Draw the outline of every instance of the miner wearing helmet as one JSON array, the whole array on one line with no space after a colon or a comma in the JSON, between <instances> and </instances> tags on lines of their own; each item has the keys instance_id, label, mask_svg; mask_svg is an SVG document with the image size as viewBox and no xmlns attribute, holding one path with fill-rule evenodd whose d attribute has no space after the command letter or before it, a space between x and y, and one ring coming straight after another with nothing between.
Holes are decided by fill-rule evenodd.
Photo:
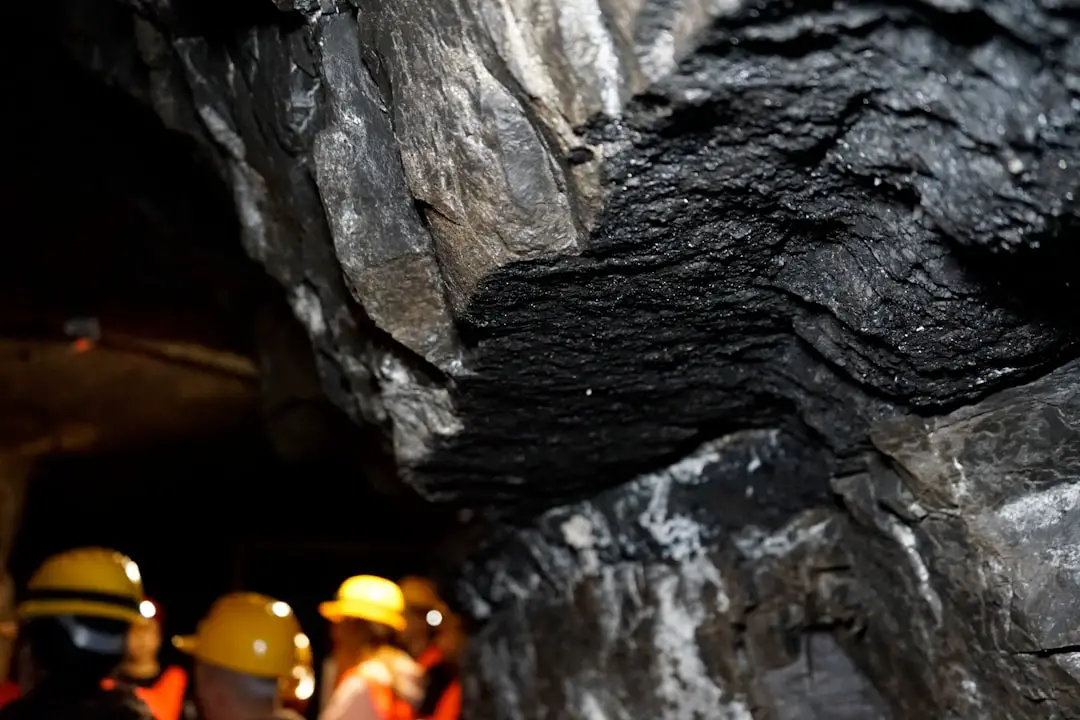
<instances>
[{"instance_id":1,"label":"miner wearing helmet","mask_svg":"<svg viewBox=\"0 0 1080 720\"><path fill-rule=\"evenodd\" d=\"M363 575L349 578L340 586L336 599L320 604L320 614L329 621L334 663L341 673L327 706L321 711L320 720L412 720L417 717L416 710L423 697L423 670L400 646L402 632L406 629L405 600L401 588L392 581L379 577Z\"/></svg>"},{"instance_id":2,"label":"miner wearing helmet","mask_svg":"<svg viewBox=\"0 0 1080 720\"><path fill-rule=\"evenodd\" d=\"M293 710L301 715L305 714L315 691L314 659L309 639L304 635L297 643L294 665L291 675L282 679L279 688L279 693L283 707Z\"/></svg>"},{"instance_id":3,"label":"miner wearing helmet","mask_svg":"<svg viewBox=\"0 0 1080 720\"><path fill-rule=\"evenodd\" d=\"M425 672L425 697L418 710L418 716L427 720L458 720L461 714L462 688L459 676L459 661L464 648L464 638L459 617L452 611L439 594L434 583L423 577L409 576L398 582L405 596L407 627L404 634L405 648L416 659Z\"/></svg>"},{"instance_id":4,"label":"miner wearing helmet","mask_svg":"<svg viewBox=\"0 0 1080 720\"><path fill-rule=\"evenodd\" d=\"M112 673L123 658L127 634L132 624L141 619L139 608L144 598L139 566L121 553L103 548L81 548L49 557L32 575L22 602L17 606L19 682L22 696L0 710L0 720L59 720L66 717L84 720L153 720L148 707L128 691L102 688L102 678Z\"/></svg>"},{"instance_id":5,"label":"miner wearing helmet","mask_svg":"<svg viewBox=\"0 0 1080 720\"><path fill-rule=\"evenodd\" d=\"M310 645L290 606L280 600L254 593L230 593L217 600L192 636L174 638L175 647L195 658L194 681L195 694L203 720L302 720L301 716L281 706L279 689L283 680L293 674L298 648Z\"/></svg>"},{"instance_id":6,"label":"miner wearing helmet","mask_svg":"<svg viewBox=\"0 0 1080 720\"><path fill-rule=\"evenodd\" d=\"M148 705L156 720L179 720L184 717L194 717L193 710L185 699L188 682L187 672L175 665L163 667L158 658L162 642L163 613L162 605L147 597L140 604L140 620L132 624L127 637L125 658L112 678L105 680L106 687L115 684L125 686Z\"/></svg>"}]
</instances>

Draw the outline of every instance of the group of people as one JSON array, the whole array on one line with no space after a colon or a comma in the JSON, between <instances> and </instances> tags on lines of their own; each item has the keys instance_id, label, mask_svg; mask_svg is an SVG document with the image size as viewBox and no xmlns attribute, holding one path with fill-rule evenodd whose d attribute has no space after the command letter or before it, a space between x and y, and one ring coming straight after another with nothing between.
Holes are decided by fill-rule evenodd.
<instances>
[{"instance_id":1,"label":"group of people","mask_svg":"<svg viewBox=\"0 0 1080 720\"><path fill-rule=\"evenodd\" d=\"M335 598L319 605L319 613L328 621L332 648L317 684L310 642L290 606L281 600L251 592L230 593L215 601L192 635L172 638L174 646L194 659L193 678L176 666L162 668L157 657L162 643L162 607L144 596L140 568L122 553L102 548L81 548L50 557L35 571L17 608L16 677L0 688L0 720L299 720L318 684L323 685L319 720L458 720L461 712L461 687L457 669L464 642L460 622L427 579L410 577L398 583L371 575L352 576L342 583Z\"/></svg>"}]
</instances>

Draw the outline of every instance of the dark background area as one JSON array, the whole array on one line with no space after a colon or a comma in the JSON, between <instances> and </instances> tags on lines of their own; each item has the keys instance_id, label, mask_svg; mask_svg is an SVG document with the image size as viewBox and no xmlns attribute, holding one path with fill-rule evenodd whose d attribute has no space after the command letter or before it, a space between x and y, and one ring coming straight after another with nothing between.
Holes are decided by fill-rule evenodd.
<instances>
[{"instance_id":1,"label":"dark background area","mask_svg":"<svg viewBox=\"0 0 1080 720\"><path fill-rule=\"evenodd\" d=\"M188 343L256 358L255 315L268 303L282 304L283 293L242 250L230 194L209 160L198 153L194 141L166 130L148 106L109 86L68 59L58 40L37 31L16 34L0 51L7 65L25 70L3 74L8 144L0 168L0 207L6 226L0 249L0 340L47 344L60 340L65 319L95 316L104 327L138 339ZM452 524L451 515L407 495L389 498L374 491L368 477L365 442L328 404L315 409L340 431L341 452L282 460L267 439L263 412L257 400L231 429L203 437L190 434L149 446L112 438L109 448L40 456L30 481L20 530L8 565L20 593L33 569L48 555L76 546L101 545L124 551L140 564L148 594L164 604L166 636L190 632L216 596L238 589L260 591L290 602L313 641L317 663L325 649L326 633L316 609L349 574L373 573L396 577L407 572L432 572ZM24 413L0 396L0 453ZM53 390L61 399L71 378L57 376ZM154 404L153 392L131 402ZM48 22L33 18L34 28L48 27ZM83 378L79 387L93 386L93 378Z\"/></svg>"}]
</instances>

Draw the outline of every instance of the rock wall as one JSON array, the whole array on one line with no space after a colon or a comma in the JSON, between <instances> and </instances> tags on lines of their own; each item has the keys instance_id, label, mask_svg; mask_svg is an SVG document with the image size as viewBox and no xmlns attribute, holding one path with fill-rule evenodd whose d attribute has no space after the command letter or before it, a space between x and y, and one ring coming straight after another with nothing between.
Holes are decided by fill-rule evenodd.
<instances>
[{"instance_id":1,"label":"rock wall","mask_svg":"<svg viewBox=\"0 0 1080 720\"><path fill-rule=\"evenodd\" d=\"M806 458L778 431L753 431L710 442L673 466L641 477L594 500L547 512L536 525L493 544L489 557L481 553L465 571L470 613L487 621L474 643L476 675L472 692L479 699L478 716L496 718L743 718L801 717L790 713L816 699L833 705L841 698L851 705L852 718L883 717L881 700L828 637L815 639L825 654L839 658L834 689L817 693L786 687L785 674L797 678L806 659L805 627L850 624L855 618L848 594L848 563L840 542L842 518L830 510L812 510L785 524L753 490L782 480Z\"/></svg>"},{"instance_id":2,"label":"rock wall","mask_svg":"<svg viewBox=\"0 0 1080 720\"><path fill-rule=\"evenodd\" d=\"M782 524L755 489L785 486L792 474L809 477L816 465L777 431L742 433L711 442L662 472L645 475L593 500L549 511L534 525L494 543L465 570L471 613L488 621L475 639L473 692L480 716L498 718L757 718L803 720L850 718L1068 718L1080 715L1080 435L1080 361L1037 381L936 419L902 419L876 427L867 471L833 480L842 508L809 510Z\"/></svg>"},{"instance_id":3,"label":"rock wall","mask_svg":"<svg viewBox=\"0 0 1080 720\"><path fill-rule=\"evenodd\" d=\"M854 516L854 566L865 585L879 589L866 611L871 623L860 656L894 699L902 717L930 717L947 708L952 717L1067 718L1080 714L1080 413L1080 363L1075 362L1037 382L1002 393L982 403L934 420L905 420L875 428L873 436L886 461L864 474L837 479L835 486Z\"/></svg>"},{"instance_id":4,"label":"rock wall","mask_svg":"<svg viewBox=\"0 0 1080 720\"><path fill-rule=\"evenodd\" d=\"M1072 20L1054 4L1000 2L968 7L916 2L859 6L645 1L623 4L539 0L414 3L245 2L217 15L205 2L137 2L133 31L109 24L113 54L139 49L145 70L128 78L169 123L205 139L232 185L247 248L283 285L312 339L326 392L355 418L385 426L406 479L433 497L505 507L571 497L602 473L613 482L672 460L722 432L799 418L842 458L858 452L870 423L899 411L954 405L1039 372L1074 351L1075 302L1064 265L1077 251L1063 240L1076 221L1078 107L1073 78L1080 61ZM1039 267L1037 284L1009 271Z\"/></svg>"},{"instance_id":5,"label":"rock wall","mask_svg":"<svg viewBox=\"0 0 1080 720\"><path fill-rule=\"evenodd\" d=\"M1039 467L1068 458L1030 433L1046 418L1019 408L1044 403L1076 368L962 411L997 391L1034 381L1077 355L1076 232L1080 166L1080 21L1072 4L1054 0L787 3L781 0L399 0L252 0L221 6L195 0L128 0L104 13L83 2L71 51L156 108L166 125L200 138L232 189L246 249L281 285L310 339L323 392L355 421L381 429L403 480L430 498L479 510L492 526L460 583L483 627L475 651L477 713L492 717L836 717L973 717L1068 717L1075 709L1068 612L1049 609L1050 595L1007 602L1006 584L1049 587L1076 569L1058 548L1040 568L1009 566L1010 552L1058 541L997 518L1003 507L1070 492L1039 487ZM938 442L975 443L968 424L981 413L1011 418L1016 430L980 433L988 448L941 466ZM985 466L952 506L948 484ZM923 513L881 498L903 486ZM972 625L972 607L1010 607Z\"/></svg>"}]
</instances>

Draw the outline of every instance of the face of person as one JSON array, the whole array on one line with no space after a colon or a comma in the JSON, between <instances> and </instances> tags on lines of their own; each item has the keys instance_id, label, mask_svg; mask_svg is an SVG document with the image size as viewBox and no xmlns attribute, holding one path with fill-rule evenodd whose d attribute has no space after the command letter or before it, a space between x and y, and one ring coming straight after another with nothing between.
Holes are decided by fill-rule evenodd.
<instances>
[{"instance_id":1,"label":"face of person","mask_svg":"<svg viewBox=\"0 0 1080 720\"><path fill-rule=\"evenodd\" d=\"M227 717L227 709L223 707L223 699L215 683L216 679L204 664L196 662L194 669L194 694L200 717L204 720L220 720Z\"/></svg>"},{"instance_id":2,"label":"face of person","mask_svg":"<svg viewBox=\"0 0 1080 720\"><path fill-rule=\"evenodd\" d=\"M407 651L415 657L423 653L432 642L433 634L428 624L426 611L419 608L411 607L406 610L406 618L407 624L403 636Z\"/></svg>"},{"instance_id":3,"label":"face of person","mask_svg":"<svg viewBox=\"0 0 1080 720\"><path fill-rule=\"evenodd\" d=\"M363 646L354 627L354 623L344 620L330 623L329 628L332 650L332 655L339 664L345 668L349 667L361 651Z\"/></svg>"},{"instance_id":4,"label":"face of person","mask_svg":"<svg viewBox=\"0 0 1080 720\"><path fill-rule=\"evenodd\" d=\"M132 626L127 637L127 653L129 658L136 662L148 662L156 659L162 642L161 630L156 622L148 622L144 623L137 623Z\"/></svg>"}]
</instances>

